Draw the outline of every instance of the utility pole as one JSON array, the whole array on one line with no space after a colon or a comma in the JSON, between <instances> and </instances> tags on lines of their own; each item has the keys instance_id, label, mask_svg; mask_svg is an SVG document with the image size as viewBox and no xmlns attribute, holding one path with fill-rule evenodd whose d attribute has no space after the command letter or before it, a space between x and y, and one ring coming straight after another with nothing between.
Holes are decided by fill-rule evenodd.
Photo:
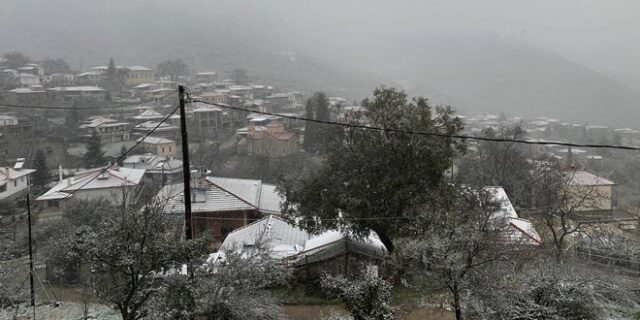
<instances>
[{"instance_id":1,"label":"utility pole","mask_svg":"<svg viewBox=\"0 0 640 320\"><path fill-rule=\"evenodd\" d=\"M183 193L185 213L185 238L190 241L193 237L192 230L191 201L190 172L189 158L188 139L186 124L185 97L184 88L181 84L179 87L179 102L180 114L181 134L183 169L183 176L184 188Z\"/></svg>"},{"instance_id":2,"label":"utility pole","mask_svg":"<svg viewBox=\"0 0 640 320\"><path fill-rule=\"evenodd\" d=\"M35 302L34 283L34 279L33 275L34 271L33 259L32 242L32 223L31 216L30 199L30 195L31 194L27 193L26 198L28 218L28 234L29 240L28 247L29 251L30 271L29 275L30 285L30 304L33 309L33 315L34 319L36 318L35 313Z\"/></svg>"}]
</instances>

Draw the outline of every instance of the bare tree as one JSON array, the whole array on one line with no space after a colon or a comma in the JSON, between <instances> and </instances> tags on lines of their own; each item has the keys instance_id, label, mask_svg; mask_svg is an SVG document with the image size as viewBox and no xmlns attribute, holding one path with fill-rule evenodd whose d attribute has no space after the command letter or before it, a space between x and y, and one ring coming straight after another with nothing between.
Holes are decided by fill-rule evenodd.
<instances>
[{"instance_id":1,"label":"bare tree","mask_svg":"<svg viewBox=\"0 0 640 320\"><path fill-rule=\"evenodd\" d=\"M502 142L488 141L480 141L475 152L468 152L459 162L459 173L456 180L463 183L476 186L500 186L504 188L513 203L520 205L526 198L530 166L527 157L527 150L520 145L509 141ZM484 130L480 136L490 138L522 140L526 136L526 131L518 125L512 126L501 126L496 129L489 128Z\"/></svg>"},{"instance_id":2,"label":"bare tree","mask_svg":"<svg viewBox=\"0 0 640 320\"><path fill-rule=\"evenodd\" d=\"M471 288L470 278L477 272L494 263L511 259L520 249L517 243L507 243L503 232L508 224L503 218L494 214L498 208L491 192L484 189L455 188L458 190L443 192L437 203L417 211L422 222L415 225L415 236L409 239L405 239L398 245L399 251L395 257L398 263L405 268L406 272L403 277L413 279L414 285L425 285L433 289L449 291L452 303L457 320L463 319L464 296Z\"/></svg>"},{"instance_id":3,"label":"bare tree","mask_svg":"<svg viewBox=\"0 0 640 320\"><path fill-rule=\"evenodd\" d=\"M541 222L546 227L547 235L545 243L551 243L559 259L567 247L570 238L580 232L587 226L593 224L593 219L585 217L585 211L598 210L602 200L606 199L606 195L594 185L583 183L577 178L575 169L564 170L561 164L556 161L538 161L535 166L532 175L532 198L533 205L532 216Z\"/></svg>"}]
</instances>

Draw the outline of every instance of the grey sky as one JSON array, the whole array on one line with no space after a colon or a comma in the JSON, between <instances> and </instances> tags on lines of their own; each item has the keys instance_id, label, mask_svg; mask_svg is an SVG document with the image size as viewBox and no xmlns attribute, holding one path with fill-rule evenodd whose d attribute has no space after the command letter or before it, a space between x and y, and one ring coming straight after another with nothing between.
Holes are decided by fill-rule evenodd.
<instances>
[{"instance_id":1,"label":"grey sky","mask_svg":"<svg viewBox=\"0 0 640 320\"><path fill-rule=\"evenodd\" d=\"M620 80L633 80L635 86L640 84L640 2L629 0L564 0L558 1L506 0L454 1L376 1L339 0L319 1L291 1L278 1L278 6L272 6L268 16L279 16L293 33L289 35L293 41L322 42L327 51L350 47L371 40L370 36L375 35L390 37L397 35L412 35L417 37L427 34L496 35L530 43L579 63L592 67L610 76L620 77Z\"/></svg>"}]
</instances>

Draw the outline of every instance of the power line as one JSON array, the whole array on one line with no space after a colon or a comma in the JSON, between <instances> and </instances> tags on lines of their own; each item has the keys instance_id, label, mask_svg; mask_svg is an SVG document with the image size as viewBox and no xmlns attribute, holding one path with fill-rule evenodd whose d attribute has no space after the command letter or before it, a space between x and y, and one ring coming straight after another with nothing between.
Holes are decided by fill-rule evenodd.
<instances>
[{"instance_id":1,"label":"power line","mask_svg":"<svg viewBox=\"0 0 640 320\"><path fill-rule=\"evenodd\" d=\"M4 107L8 108L25 109L33 109L56 110L99 110L120 109L124 107L122 106L107 106L99 107L95 106L79 107L52 106L40 105L42 106L28 105L8 104L0 102L0 108ZM126 108L141 106L157 100L161 100L166 98L171 95L176 93L178 90L174 90L158 98L138 103L131 105L124 106Z\"/></svg>"},{"instance_id":2,"label":"power line","mask_svg":"<svg viewBox=\"0 0 640 320\"><path fill-rule=\"evenodd\" d=\"M640 151L640 147L636 147L619 145L593 144L585 144L554 141L533 141L505 138L494 138L456 134L452 134L418 131L413 131L389 128L376 127L359 124L320 120L288 115L249 109L216 103L207 102L197 99L189 98L189 102L197 102L214 106L242 112L253 113L309 122L312 122L329 125L334 125L352 128L377 131L401 133L415 135L457 139L464 139L494 142L506 142L533 145L554 145L570 147L595 148L603 148Z\"/></svg>"}]
</instances>

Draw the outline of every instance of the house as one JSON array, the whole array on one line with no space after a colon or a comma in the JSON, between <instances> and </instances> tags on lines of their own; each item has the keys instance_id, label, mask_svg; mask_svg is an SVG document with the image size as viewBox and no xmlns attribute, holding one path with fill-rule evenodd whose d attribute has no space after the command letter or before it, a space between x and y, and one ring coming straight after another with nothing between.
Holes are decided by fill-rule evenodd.
<instances>
[{"instance_id":1,"label":"house","mask_svg":"<svg viewBox=\"0 0 640 320\"><path fill-rule=\"evenodd\" d=\"M250 125L248 134L237 143L237 152L240 154L246 154L251 156L258 155L273 157L282 157L299 152L299 142L298 135L293 132L289 132L285 131L284 126L278 121L272 121L267 126L265 131L256 131L254 125Z\"/></svg>"},{"instance_id":2,"label":"house","mask_svg":"<svg viewBox=\"0 0 640 320\"><path fill-rule=\"evenodd\" d=\"M91 137L94 133L100 138L103 143L110 143L130 140L129 139L130 135L130 124L127 122L121 122L117 120L99 116L92 117L78 128L84 131L84 137Z\"/></svg>"},{"instance_id":3,"label":"house","mask_svg":"<svg viewBox=\"0 0 640 320\"><path fill-rule=\"evenodd\" d=\"M153 70L145 67L139 66L131 66L129 67L118 67L122 69L126 69L126 85L130 87L138 85L145 83L154 82L154 74Z\"/></svg>"},{"instance_id":4,"label":"house","mask_svg":"<svg viewBox=\"0 0 640 320\"><path fill-rule=\"evenodd\" d=\"M216 177L199 177L192 186L192 220L194 236L198 236L207 233L211 234L219 246L229 233L267 215L280 213L280 205L282 201L274 185L266 184L259 180ZM180 215L184 214L184 204L183 183L168 185L161 189L157 196L158 201L166 202L165 211L172 214Z\"/></svg>"},{"instance_id":5,"label":"house","mask_svg":"<svg viewBox=\"0 0 640 320\"><path fill-rule=\"evenodd\" d=\"M164 122L162 124L158 121L147 121L136 125L133 129L134 131L146 134L152 131L157 136L168 138L173 138L177 136L178 127L172 125Z\"/></svg>"},{"instance_id":6,"label":"house","mask_svg":"<svg viewBox=\"0 0 640 320\"><path fill-rule=\"evenodd\" d=\"M196 97L197 99L202 100L202 101L207 103L222 104L227 104L227 98L225 94L218 92L205 92Z\"/></svg>"},{"instance_id":7,"label":"house","mask_svg":"<svg viewBox=\"0 0 640 320\"><path fill-rule=\"evenodd\" d=\"M162 120L165 116L160 113L155 111L151 109L144 111L138 115L137 115L131 118L138 124L149 121L158 121Z\"/></svg>"},{"instance_id":8,"label":"house","mask_svg":"<svg viewBox=\"0 0 640 320\"><path fill-rule=\"evenodd\" d=\"M29 63L24 66L17 69L18 71L22 73L26 73L38 76L40 77L44 76L45 71L43 66L39 64L31 63Z\"/></svg>"},{"instance_id":9,"label":"house","mask_svg":"<svg viewBox=\"0 0 640 320\"><path fill-rule=\"evenodd\" d=\"M57 87L49 89L48 90L53 97L63 102L69 102L85 100L98 101L104 101L106 98L106 91L100 87L94 86L72 86L68 87Z\"/></svg>"},{"instance_id":10,"label":"house","mask_svg":"<svg viewBox=\"0 0 640 320\"><path fill-rule=\"evenodd\" d=\"M175 141L168 139L159 137L147 136L144 139L141 144L145 148L146 148L157 155L163 157L176 157L176 145ZM139 138L141 139L136 140L139 141L144 138Z\"/></svg>"},{"instance_id":11,"label":"house","mask_svg":"<svg viewBox=\"0 0 640 320\"><path fill-rule=\"evenodd\" d=\"M47 103L47 93L43 90L28 88L17 88L5 92L5 102L12 104L37 105Z\"/></svg>"},{"instance_id":12,"label":"house","mask_svg":"<svg viewBox=\"0 0 640 320\"><path fill-rule=\"evenodd\" d=\"M266 248L271 256L294 268L298 278L314 278L326 272L336 275L357 276L372 269L376 269L384 274L388 271L386 260L388 253L387 249L374 232L361 239L351 236L347 233L334 230L326 231L318 235L312 235L292 223L276 215L269 215L263 218L229 233L220 248L221 251L245 250L259 247Z\"/></svg>"},{"instance_id":13,"label":"house","mask_svg":"<svg viewBox=\"0 0 640 320\"><path fill-rule=\"evenodd\" d=\"M130 87L135 86L146 83L154 82L154 74L153 70L145 67L139 66L131 66L127 67L123 66L116 66L116 70L117 69L125 74L125 82L126 86ZM93 73L99 74L99 80L105 80L107 73L108 67L104 66L98 66L91 69Z\"/></svg>"},{"instance_id":14,"label":"house","mask_svg":"<svg viewBox=\"0 0 640 320\"><path fill-rule=\"evenodd\" d=\"M487 187L485 188L490 194L490 200L495 203L495 211L491 214L490 219L498 233L498 238L500 242L506 243L512 245L529 245L536 246L542 244L542 239L530 221L519 217L508 197L505 191L502 187Z\"/></svg>"},{"instance_id":15,"label":"house","mask_svg":"<svg viewBox=\"0 0 640 320\"><path fill-rule=\"evenodd\" d=\"M34 75L29 73L20 73L19 76L19 81L21 86L28 87L36 86L40 85L40 78L38 75Z\"/></svg>"},{"instance_id":16,"label":"house","mask_svg":"<svg viewBox=\"0 0 640 320\"><path fill-rule=\"evenodd\" d=\"M211 83L219 81L219 76L217 72L213 71L208 71L210 72L201 72L196 74L195 77L195 82L198 83Z\"/></svg>"},{"instance_id":17,"label":"house","mask_svg":"<svg viewBox=\"0 0 640 320\"><path fill-rule=\"evenodd\" d=\"M115 166L107 167L86 170L64 180L61 175L58 183L45 193L35 200L41 203L47 209L55 212L62 211L67 203L72 199L93 200L103 198L117 205L122 204L122 200L126 197L134 200L142 184L142 180L145 170L141 169L124 168Z\"/></svg>"},{"instance_id":18,"label":"house","mask_svg":"<svg viewBox=\"0 0 640 320\"><path fill-rule=\"evenodd\" d=\"M136 169L144 169L146 174L150 181L155 182L162 183L163 187L166 183L170 183L181 179L183 170L183 162L180 160L167 157L163 157L150 153L140 155L132 155L123 160L122 167Z\"/></svg>"},{"instance_id":19,"label":"house","mask_svg":"<svg viewBox=\"0 0 640 320\"><path fill-rule=\"evenodd\" d=\"M577 170L568 172L569 177L568 189L568 193L571 198L568 205L572 206L576 206L576 211L588 211L609 210L613 209L613 192L614 182L586 171Z\"/></svg>"},{"instance_id":20,"label":"house","mask_svg":"<svg viewBox=\"0 0 640 320\"><path fill-rule=\"evenodd\" d=\"M213 136L214 138L217 134L218 130L222 129L223 125L223 112L221 108L200 103L197 102L193 110L194 135L202 137Z\"/></svg>"},{"instance_id":21,"label":"house","mask_svg":"<svg viewBox=\"0 0 640 320\"><path fill-rule=\"evenodd\" d=\"M37 170L23 168L24 159L18 159L18 160L13 168L7 167L0 167L0 200L16 197L21 195L29 189L30 183L30 175Z\"/></svg>"},{"instance_id":22,"label":"house","mask_svg":"<svg viewBox=\"0 0 640 320\"><path fill-rule=\"evenodd\" d=\"M93 71L89 71L91 72L86 72L78 74L75 76L76 82L77 85L86 86L86 85L90 85L97 86L97 85L101 80L101 74L97 72Z\"/></svg>"},{"instance_id":23,"label":"house","mask_svg":"<svg viewBox=\"0 0 640 320\"><path fill-rule=\"evenodd\" d=\"M47 75L43 77L43 83L48 86L60 87L61 86L72 86L76 83L75 75L70 73L55 73L53 74ZM94 85L97 83L88 83Z\"/></svg>"}]
</instances>

